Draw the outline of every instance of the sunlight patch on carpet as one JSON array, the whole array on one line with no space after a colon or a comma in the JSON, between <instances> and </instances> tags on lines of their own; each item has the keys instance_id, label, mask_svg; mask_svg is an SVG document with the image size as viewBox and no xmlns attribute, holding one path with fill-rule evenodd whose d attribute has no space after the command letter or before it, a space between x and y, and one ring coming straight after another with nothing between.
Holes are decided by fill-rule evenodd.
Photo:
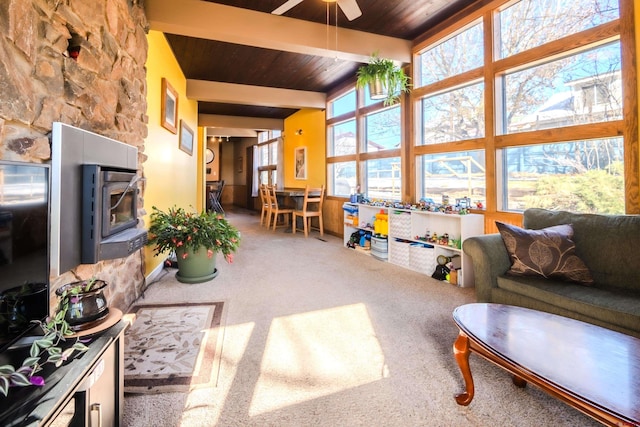
<instances>
[{"instance_id":1,"label":"sunlight patch on carpet","mask_svg":"<svg viewBox=\"0 0 640 427\"><path fill-rule=\"evenodd\" d=\"M214 303L135 306L132 311L135 315L135 321L125 334L124 367L124 379L125 393L155 393L185 391L197 387L214 385L218 369L221 340L220 335L223 302Z\"/></svg>"},{"instance_id":2,"label":"sunlight patch on carpet","mask_svg":"<svg viewBox=\"0 0 640 427\"><path fill-rule=\"evenodd\" d=\"M386 368L382 351L364 303L352 305L276 318L271 325L261 365L260 375L254 391L250 411L251 416L340 392L379 380L385 377Z\"/></svg>"}]
</instances>

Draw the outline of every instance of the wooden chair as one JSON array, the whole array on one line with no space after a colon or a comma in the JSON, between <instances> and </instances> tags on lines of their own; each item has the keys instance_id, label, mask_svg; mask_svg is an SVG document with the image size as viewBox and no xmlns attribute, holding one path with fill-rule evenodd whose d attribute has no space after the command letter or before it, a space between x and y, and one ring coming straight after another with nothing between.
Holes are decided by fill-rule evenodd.
<instances>
[{"instance_id":1,"label":"wooden chair","mask_svg":"<svg viewBox=\"0 0 640 427\"><path fill-rule=\"evenodd\" d=\"M287 226L291 223L294 208L286 206L280 206L276 195L276 190L275 186L270 186L268 192L270 205L271 207L268 216L269 218L267 226L269 228L271 224L271 220L273 219L273 225L272 227L274 231L276 230L279 216L282 215L287 222L282 225Z\"/></svg>"},{"instance_id":2,"label":"wooden chair","mask_svg":"<svg viewBox=\"0 0 640 427\"><path fill-rule=\"evenodd\" d=\"M311 220L313 217L317 217L319 223L317 228L319 231L321 236L323 236L323 223L322 210L325 190L324 185L319 188L314 188L306 187L302 208L302 210L295 210L293 213L293 233L296 233L297 223L297 217L301 217L302 219L305 237L308 237L309 229L311 229Z\"/></svg>"},{"instance_id":3,"label":"wooden chair","mask_svg":"<svg viewBox=\"0 0 640 427\"><path fill-rule=\"evenodd\" d=\"M272 204L270 200L269 190L266 184L261 184L259 188L259 192L262 206L261 210L261 214L260 225L266 225L269 229L269 222L266 220L270 220L270 211L272 207Z\"/></svg>"}]
</instances>

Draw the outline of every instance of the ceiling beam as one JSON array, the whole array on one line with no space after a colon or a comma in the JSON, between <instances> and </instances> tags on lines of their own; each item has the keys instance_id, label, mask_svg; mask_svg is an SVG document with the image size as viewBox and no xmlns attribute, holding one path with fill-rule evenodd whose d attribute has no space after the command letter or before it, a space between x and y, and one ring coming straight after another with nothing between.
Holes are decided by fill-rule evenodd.
<instances>
[{"instance_id":1,"label":"ceiling beam","mask_svg":"<svg viewBox=\"0 0 640 427\"><path fill-rule=\"evenodd\" d=\"M240 104L294 109L307 108L326 109L326 94L319 92L304 91L267 87L189 79L187 80L186 94L187 98L199 101Z\"/></svg>"},{"instance_id":2,"label":"ceiling beam","mask_svg":"<svg viewBox=\"0 0 640 427\"><path fill-rule=\"evenodd\" d=\"M372 53L376 52L382 57L404 64L411 62L411 41L407 40L342 28L338 28L337 49L335 45L335 27L322 24L199 0L145 0L145 10L151 29L172 34L220 41L238 44L310 55L314 55L366 63ZM327 37L327 28L331 36ZM334 43L327 43L327 38Z\"/></svg>"},{"instance_id":3,"label":"ceiling beam","mask_svg":"<svg viewBox=\"0 0 640 427\"><path fill-rule=\"evenodd\" d=\"M280 119L276 119L255 117L244 117L223 115L205 114L199 114L198 119L198 125L208 128L207 135L212 136L256 136L255 130L284 130L284 120ZM248 130L253 132L253 135L245 134Z\"/></svg>"}]
</instances>

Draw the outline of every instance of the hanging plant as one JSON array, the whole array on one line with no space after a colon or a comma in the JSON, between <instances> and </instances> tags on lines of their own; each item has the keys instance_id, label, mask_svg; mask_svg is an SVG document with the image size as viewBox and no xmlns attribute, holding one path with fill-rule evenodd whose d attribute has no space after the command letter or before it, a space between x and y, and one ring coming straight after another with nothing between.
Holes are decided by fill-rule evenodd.
<instances>
[{"instance_id":1,"label":"hanging plant","mask_svg":"<svg viewBox=\"0 0 640 427\"><path fill-rule=\"evenodd\" d=\"M359 88L369 87L371 99L384 99L384 106L392 105L398 102L401 94L409 92L410 88L409 77L405 74L403 69L396 65L389 59L380 58L377 52L372 54L367 65L361 66L357 71L357 76L356 87Z\"/></svg>"}]
</instances>

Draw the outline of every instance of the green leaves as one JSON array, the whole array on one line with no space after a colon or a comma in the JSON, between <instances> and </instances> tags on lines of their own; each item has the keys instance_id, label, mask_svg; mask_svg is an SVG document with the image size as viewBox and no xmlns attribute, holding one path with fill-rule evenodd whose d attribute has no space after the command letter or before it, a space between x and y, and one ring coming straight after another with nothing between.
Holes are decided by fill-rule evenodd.
<instances>
[{"instance_id":1,"label":"green leaves","mask_svg":"<svg viewBox=\"0 0 640 427\"><path fill-rule=\"evenodd\" d=\"M196 250L201 247L222 253L226 256L236 251L239 245L240 237L239 231L227 221L222 214L204 211L200 213L186 212L183 208L173 207L164 212L154 206L151 216L151 225L149 229L149 244L155 245L156 255L175 250L182 247Z\"/></svg>"},{"instance_id":2,"label":"green leaves","mask_svg":"<svg viewBox=\"0 0 640 427\"><path fill-rule=\"evenodd\" d=\"M74 333L65 319L65 315L68 308L68 301L65 305L66 298L63 296L57 312L47 323L38 322L45 335L35 340L31 345L28 357L24 359L21 366L17 369L11 365L0 366L0 395L7 396L11 387L38 386L44 386L45 379L34 374L42 370L42 366L46 364L52 364L56 367L59 367L75 355L88 351L88 347L77 339L75 343L63 350L58 344L65 341L65 337Z\"/></svg>"}]
</instances>

